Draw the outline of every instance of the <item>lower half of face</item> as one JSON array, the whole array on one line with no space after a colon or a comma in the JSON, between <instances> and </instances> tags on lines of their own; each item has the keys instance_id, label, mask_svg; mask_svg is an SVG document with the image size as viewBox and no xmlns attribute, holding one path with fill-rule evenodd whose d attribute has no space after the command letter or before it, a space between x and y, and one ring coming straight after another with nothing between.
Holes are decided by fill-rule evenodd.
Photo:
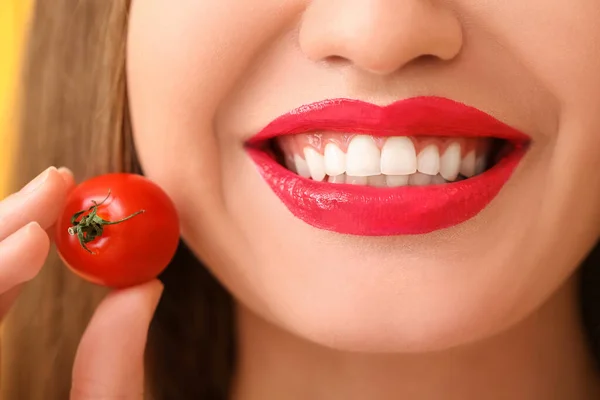
<instances>
[{"instance_id":1,"label":"lower half of face","mask_svg":"<svg viewBox=\"0 0 600 400\"><path fill-rule=\"evenodd\" d=\"M277 0L181 2L175 7L165 0L132 2L128 66L132 114L137 148L146 174L166 189L180 210L185 241L238 299L265 319L304 338L337 348L367 351L417 351L447 348L493 335L519 321L545 302L571 274L598 238L600 227L600 113L600 57L591 45L600 41L599 14L594 0L558 1L499 2L476 6L465 0L438 3L381 1L377 10L368 2L345 4L331 0L281 2Z\"/></svg>"}]
</instances>

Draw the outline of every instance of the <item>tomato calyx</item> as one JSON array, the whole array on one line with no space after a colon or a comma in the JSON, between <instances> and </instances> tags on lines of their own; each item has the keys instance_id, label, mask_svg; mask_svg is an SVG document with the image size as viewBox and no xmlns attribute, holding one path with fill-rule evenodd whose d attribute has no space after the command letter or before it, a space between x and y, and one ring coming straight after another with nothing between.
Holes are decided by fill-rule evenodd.
<instances>
[{"instance_id":1,"label":"tomato calyx","mask_svg":"<svg viewBox=\"0 0 600 400\"><path fill-rule=\"evenodd\" d=\"M99 203L93 200L92 201L93 205L86 210L79 211L72 216L71 221L72 226L67 229L70 236L77 235L79 242L83 249L91 254L95 254L86 245L94 240L103 234L104 226L118 224L126 221L146 211L142 209L122 219L115 221L109 221L102 218L97 214L98 210L98 207L105 203L111 195L111 190L109 189L106 197Z\"/></svg>"}]
</instances>

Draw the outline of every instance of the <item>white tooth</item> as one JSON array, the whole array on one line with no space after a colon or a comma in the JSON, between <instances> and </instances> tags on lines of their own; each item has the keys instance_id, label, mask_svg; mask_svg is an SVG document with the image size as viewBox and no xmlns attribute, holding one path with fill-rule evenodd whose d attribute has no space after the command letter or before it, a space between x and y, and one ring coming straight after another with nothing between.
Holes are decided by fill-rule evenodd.
<instances>
[{"instance_id":1,"label":"white tooth","mask_svg":"<svg viewBox=\"0 0 600 400\"><path fill-rule=\"evenodd\" d=\"M345 174L342 174L334 176L329 176L328 178L328 182L331 183L345 183L346 181L346 176Z\"/></svg>"},{"instance_id":2,"label":"white tooth","mask_svg":"<svg viewBox=\"0 0 600 400\"><path fill-rule=\"evenodd\" d=\"M368 177L368 183L370 186L379 187L383 187L387 186L386 181L386 176L384 175L375 175L377 176L372 176Z\"/></svg>"},{"instance_id":3,"label":"white tooth","mask_svg":"<svg viewBox=\"0 0 600 400\"><path fill-rule=\"evenodd\" d=\"M486 157L485 155L481 155L476 158L475 169L475 175L482 174L485 170L485 169L487 162Z\"/></svg>"},{"instance_id":4,"label":"white tooth","mask_svg":"<svg viewBox=\"0 0 600 400\"><path fill-rule=\"evenodd\" d=\"M339 175L344 173L346 168L346 155L336 144L332 143L328 143L325 147L324 152L324 161L326 175L333 176Z\"/></svg>"},{"instance_id":5,"label":"white tooth","mask_svg":"<svg viewBox=\"0 0 600 400\"><path fill-rule=\"evenodd\" d=\"M359 185L367 185L368 181L368 177L364 176L351 176L347 175L346 178L346 183L350 184Z\"/></svg>"},{"instance_id":6,"label":"white tooth","mask_svg":"<svg viewBox=\"0 0 600 400\"><path fill-rule=\"evenodd\" d=\"M409 175L387 175L386 178L386 182L389 187L395 187L404 186L408 185L409 177Z\"/></svg>"},{"instance_id":7,"label":"white tooth","mask_svg":"<svg viewBox=\"0 0 600 400\"><path fill-rule=\"evenodd\" d=\"M445 179L449 181L455 180L458 175L460 169L461 161L461 147L458 142L454 142L449 145L444 153L440 159L440 175Z\"/></svg>"},{"instance_id":8,"label":"white tooth","mask_svg":"<svg viewBox=\"0 0 600 400\"><path fill-rule=\"evenodd\" d=\"M408 175L417 172L417 160L415 148L412 140L407 137L391 137L386 140L381 152L381 170L382 174L391 175Z\"/></svg>"},{"instance_id":9,"label":"white tooth","mask_svg":"<svg viewBox=\"0 0 600 400\"><path fill-rule=\"evenodd\" d=\"M418 172L409 176L409 185L414 186L423 186L431 184L431 183L433 176L431 175L426 174Z\"/></svg>"},{"instance_id":10,"label":"white tooth","mask_svg":"<svg viewBox=\"0 0 600 400\"><path fill-rule=\"evenodd\" d=\"M432 177L431 184L436 184L436 185L440 184L444 184L447 183L447 182L442 175L439 174Z\"/></svg>"},{"instance_id":11,"label":"white tooth","mask_svg":"<svg viewBox=\"0 0 600 400\"><path fill-rule=\"evenodd\" d=\"M476 163L475 152L476 151L472 150L463 158L461 163L460 174L461 174L466 177L470 177L474 175L475 173L475 165Z\"/></svg>"},{"instance_id":12,"label":"white tooth","mask_svg":"<svg viewBox=\"0 0 600 400\"><path fill-rule=\"evenodd\" d=\"M314 149L311 147L306 147L304 150L305 159L309 169L312 179L316 181L321 181L325 178L324 161L324 157Z\"/></svg>"},{"instance_id":13,"label":"white tooth","mask_svg":"<svg viewBox=\"0 0 600 400\"><path fill-rule=\"evenodd\" d=\"M429 175L435 175L439 173L440 167L440 162L439 151L436 145L431 144L427 146L421 151L417 157L417 170L422 173Z\"/></svg>"},{"instance_id":14,"label":"white tooth","mask_svg":"<svg viewBox=\"0 0 600 400\"><path fill-rule=\"evenodd\" d=\"M380 151L372 137L364 135L358 135L353 138L349 144L346 156L346 174L355 177L364 177L378 175L381 173L380 162Z\"/></svg>"},{"instance_id":15,"label":"white tooth","mask_svg":"<svg viewBox=\"0 0 600 400\"><path fill-rule=\"evenodd\" d=\"M293 158L294 158L295 169L296 169L297 174L303 177L307 178L311 176L309 170L308 165L304 159L296 153Z\"/></svg>"}]
</instances>

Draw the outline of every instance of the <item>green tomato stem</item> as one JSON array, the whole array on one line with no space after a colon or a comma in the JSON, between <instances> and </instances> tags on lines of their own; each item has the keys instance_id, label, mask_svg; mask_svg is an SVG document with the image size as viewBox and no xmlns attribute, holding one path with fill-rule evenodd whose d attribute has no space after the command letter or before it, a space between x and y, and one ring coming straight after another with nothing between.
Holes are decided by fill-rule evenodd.
<instances>
[{"instance_id":1,"label":"green tomato stem","mask_svg":"<svg viewBox=\"0 0 600 400\"><path fill-rule=\"evenodd\" d=\"M89 209L80 211L74 214L71 219L71 227L68 228L68 232L71 236L76 235L82 248L91 254L95 254L86 245L99 237L103 234L104 226L118 224L126 221L136 216L145 212L145 210L140 210L122 219L115 221L109 221L104 219L97 215L98 207L103 204L104 204L111 194L111 190L109 189L107 196L99 203L92 201L93 205ZM77 219L81 217L80 221Z\"/></svg>"}]
</instances>

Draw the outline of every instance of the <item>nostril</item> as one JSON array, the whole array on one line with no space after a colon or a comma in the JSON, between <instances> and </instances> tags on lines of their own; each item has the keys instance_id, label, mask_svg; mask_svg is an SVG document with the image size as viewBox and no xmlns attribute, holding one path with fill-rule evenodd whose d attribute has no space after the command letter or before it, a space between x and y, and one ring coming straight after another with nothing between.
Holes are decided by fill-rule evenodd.
<instances>
[{"instance_id":1,"label":"nostril","mask_svg":"<svg viewBox=\"0 0 600 400\"><path fill-rule=\"evenodd\" d=\"M432 67L443 64L445 60L444 60L437 56L432 54L425 54L413 59L409 61L404 67L413 67L421 68Z\"/></svg>"},{"instance_id":2,"label":"nostril","mask_svg":"<svg viewBox=\"0 0 600 400\"><path fill-rule=\"evenodd\" d=\"M413 60L414 63L423 64L429 64L433 63L438 62L441 60L438 56L431 54L425 54L420 56Z\"/></svg>"},{"instance_id":3,"label":"nostril","mask_svg":"<svg viewBox=\"0 0 600 400\"><path fill-rule=\"evenodd\" d=\"M348 59L342 56L336 55L331 55L322 60L325 63L332 66L344 66L349 65L352 63Z\"/></svg>"}]
</instances>

